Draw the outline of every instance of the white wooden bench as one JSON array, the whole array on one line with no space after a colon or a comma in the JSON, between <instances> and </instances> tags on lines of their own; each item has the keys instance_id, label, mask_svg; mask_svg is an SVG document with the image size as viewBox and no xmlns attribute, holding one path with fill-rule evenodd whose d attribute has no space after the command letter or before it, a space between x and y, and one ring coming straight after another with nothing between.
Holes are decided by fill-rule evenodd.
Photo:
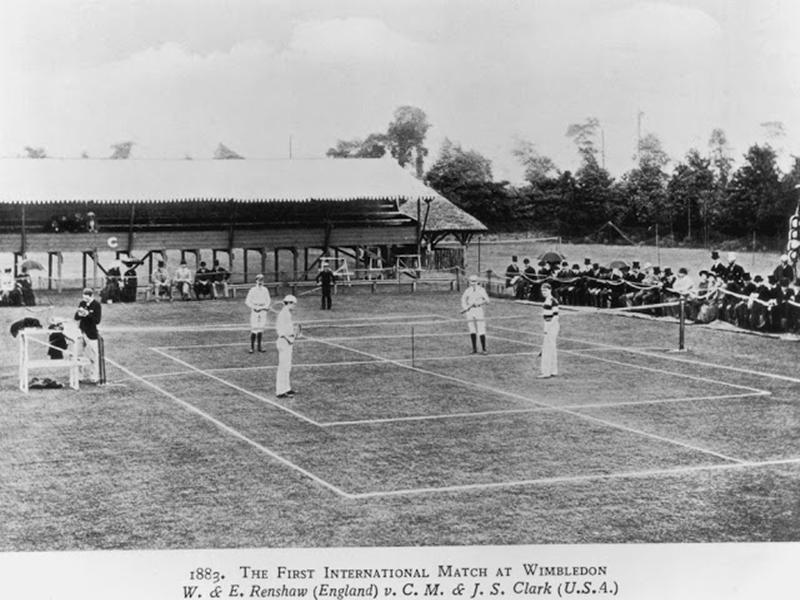
<instances>
[{"instance_id":1,"label":"white wooden bench","mask_svg":"<svg viewBox=\"0 0 800 600\"><path fill-rule=\"evenodd\" d=\"M19 347L19 389L27 394L29 390L29 374L32 369L55 369L64 368L69 369L69 387L79 390L80 370L82 365L87 364L87 360L77 357L74 353L67 350L62 350L65 357L61 359L31 359L29 341L48 348L51 346L47 341L36 339L40 335L49 336L50 331L46 329L35 329L25 328L18 333Z\"/></svg>"}]
</instances>

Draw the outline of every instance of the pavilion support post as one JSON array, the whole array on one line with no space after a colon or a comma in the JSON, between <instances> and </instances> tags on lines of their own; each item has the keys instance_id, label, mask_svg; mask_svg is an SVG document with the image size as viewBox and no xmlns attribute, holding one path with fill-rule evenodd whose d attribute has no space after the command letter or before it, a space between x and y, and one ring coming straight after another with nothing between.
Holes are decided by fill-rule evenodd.
<instances>
[{"instance_id":1,"label":"pavilion support post","mask_svg":"<svg viewBox=\"0 0 800 600\"><path fill-rule=\"evenodd\" d=\"M199 267L200 260L201 258L201 254L199 249L195 249L191 251L194 255L195 259L195 272Z\"/></svg>"},{"instance_id":2,"label":"pavilion support post","mask_svg":"<svg viewBox=\"0 0 800 600\"><path fill-rule=\"evenodd\" d=\"M308 279L309 261L309 251L308 247L304 247L304 279L306 280Z\"/></svg>"},{"instance_id":3,"label":"pavilion support post","mask_svg":"<svg viewBox=\"0 0 800 600\"><path fill-rule=\"evenodd\" d=\"M93 261L92 278L92 289L97 289L98 281L98 252L96 247L91 252L91 256Z\"/></svg>"},{"instance_id":4,"label":"pavilion support post","mask_svg":"<svg viewBox=\"0 0 800 600\"><path fill-rule=\"evenodd\" d=\"M295 246L291 248L292 255L293 267L293 271L292 280L298 280L298 269L299 263L298 258L299 258L298 254L298 250Z\"/></svg>"},{"instance_id":5,"label":"pavilion support post","mask_svg":"<svg viewBox=\"0 0 800 600\"><path fill-rule=\"evenodd\" d=\"M273 251L274 253L274 281L278 283L280 279L279 274L279 248L275 247ZM266 251L265 249L264 260L266 260ZM266 265L265 268L266 270Z\"/></svg>"},{"instance_id":6,"label":"pavilion support post","mask_svg":"<svg viewBox=\"0 0 800 600\"><path fill-rule=\"evenodd\" d=\"M57 258L57 290L60 294L63 289L63 254L60 252L56 252Z\"/></svg>"},{"instance_id":7,"label":"pavilion support post","mask_svg":"<svg viewBox=\"0 0 800 600\"><path fill-rule=\"evenodd\" d=\"M248 256L249 248L243 248L243 282L246 283L248 282Z\"/></svg>"}]
</instances>

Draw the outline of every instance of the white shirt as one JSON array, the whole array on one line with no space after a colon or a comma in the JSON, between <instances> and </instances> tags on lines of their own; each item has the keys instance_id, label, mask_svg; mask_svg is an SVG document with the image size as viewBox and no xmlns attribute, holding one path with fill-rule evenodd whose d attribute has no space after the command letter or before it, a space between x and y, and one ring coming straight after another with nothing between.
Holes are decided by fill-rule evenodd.
<instances>
[{"instance_id":1,"label":"white shirt","mask_svg":"<svg viewBox=\"0 0 800 600\"><path fill-rule=\"evenodd\" d=\"M278 338L285 338L289 343L293 343L295 338L295 332L292 313L288 307L284 306L279 313L277 318L275 327Z\"/></svg>"},{"instance_id":2,"label":"white shirt","mask_svg":"<svg viewBox=\"0 0 800 600\"><path fill-rule=\"evenodd\" d=\"M250 289L245 300L245 305L254 310L257 309L268 309L271 304L271 298L268 289L262 285L257 285Z\"/></svg>"},{"instance_id":3,"label":"white shirt","mask_svg":"<svg viewBox=\"0 0 800 600\"><path fill-rule=\"evenodd\" d=\"M465 311L472 308L477 308L489 303L489 298L485 289L478 285L470 285L462 295L461 301L462 309Z\"/></svg>"},{"instance_id":4,"label":"white shirt","mask_svg":"<svg viewBox=\"0 0 800 600\"><path fill-rule=\"evenodd\" d=\"M13 290L15 286L14 278L11 273L3 273L0 276L0 289L4 292L9 292Z\"/></svg>"},{"instance_id":5,"label":"white shirt","mask_svg":"<svg viewBox=\"0 0 800 600\"><path fill-rule=\"evenodd\" d=\"M677 277L672 287L674 291L682 295L686 295L690 294L694 292L694 281L687 275Z\"/></svg>"},{"instance_id":6,"label":"white shirt","mask_svg":"<svg viewBox=\"0 0 800 600\"><path fill-rule=\"evenodd\" d=\"M188 267L179 267L175 273L175 280L178 282L191 282L192 278L192 273Z\"/></svg>"}]
</instances>

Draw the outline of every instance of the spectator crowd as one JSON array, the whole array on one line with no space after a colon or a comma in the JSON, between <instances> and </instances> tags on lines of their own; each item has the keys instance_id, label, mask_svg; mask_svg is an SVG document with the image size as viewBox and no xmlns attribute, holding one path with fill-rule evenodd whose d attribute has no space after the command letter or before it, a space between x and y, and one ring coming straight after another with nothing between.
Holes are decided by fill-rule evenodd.
<instances>
[{"instance_id":1,"label":"spectator crowd","mask_svg":"<svg viewBox=\"0 0 800 600\"><path fill-rule=\"evenodd\" d=\"M696 280L684 266L673 272L672 267L655 266L649 263L614 261L604 266L585 257L583 265L569 263L560 257L556 260L540 260L535 267L527 257L520 265L515 255L505 272L506 285L518 299L541 300L541 285L546 281L552 286L553 294L561 304L613 308L650 306L649 311L656 316L679 316L678 301L683 298L686 318L699 323L707 323L719 319L740 327L758 331L800 333L800 280L787 255L781 256L780 263L766 276L752 275L739 264L735 252L728 253L725 262L715 250L708 268L698 271Z\"/></svg>"}]
</instances>

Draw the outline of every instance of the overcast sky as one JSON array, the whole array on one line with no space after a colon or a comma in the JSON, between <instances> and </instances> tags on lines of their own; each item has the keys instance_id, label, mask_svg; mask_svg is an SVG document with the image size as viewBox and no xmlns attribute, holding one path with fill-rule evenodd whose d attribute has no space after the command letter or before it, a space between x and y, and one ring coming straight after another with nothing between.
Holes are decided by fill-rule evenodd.
<instances>
[{"instance_id":1,"label":"overcast sky","mask_svg":"<svg viewBox=\"0 0 800 600\"><path fill-rule=\"evenodd\" d=\"M338 141L385 130L395 108L406 103L423 108L431 121L429 166L445 136L492 159L496 179L519 180L520 171L510 152L517 138L529 140L563 170L577 167L577 152L565 133L569 124L597 116L604 130L606 165L616 177L632 166L640 109L643 132L658 134L673 160L679 160L690 147L705 151L712 128L723 128L737 161L751 144L770 141L786 160L800 152L800 3L796 0L392 0L313 1L223 0L3 0L0 15L0 157L23 155L25 146L44 146L51 156L109 157L113 142L134 140L133 157L210 157L220 141L247 157L287 157L290 135L295 157L320 157ZM781 122L785 135L779 135L764 122Z\"/></svg>"}]
</instances>

